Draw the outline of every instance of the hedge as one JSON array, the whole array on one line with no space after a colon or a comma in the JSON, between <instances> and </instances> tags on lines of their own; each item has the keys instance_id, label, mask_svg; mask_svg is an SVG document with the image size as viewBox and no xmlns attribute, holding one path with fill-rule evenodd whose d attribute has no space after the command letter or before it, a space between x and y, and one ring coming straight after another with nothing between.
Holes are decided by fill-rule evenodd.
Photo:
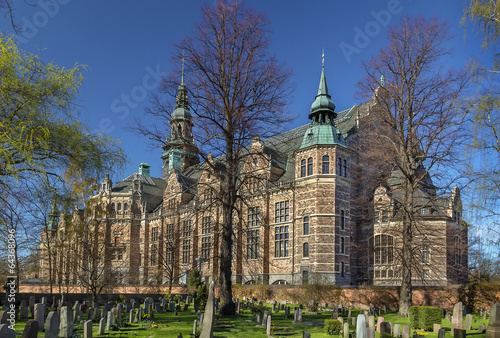
<instances>
[{"instance_id":1,"label":"hedge","mask_svg":"<svg viewBox=\"0 0 500 338\"><path fill-rule=\"evenodd\" d=\"M329 335L338 335L340 334L341 326L340 321L339 321L336 319L325 319L324 326L324 332Z\"/></svg>"}]
</instances>

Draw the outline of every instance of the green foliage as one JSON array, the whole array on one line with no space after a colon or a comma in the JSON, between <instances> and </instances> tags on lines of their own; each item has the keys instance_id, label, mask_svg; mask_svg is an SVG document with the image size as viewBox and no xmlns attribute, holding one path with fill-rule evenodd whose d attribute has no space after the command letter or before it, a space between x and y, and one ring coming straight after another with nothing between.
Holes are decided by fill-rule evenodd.
<instances>
[{"instance_id":1,"label":"green foliage","mask_svg":"<svg viewBox=\"0 0 500 338\"><path fill-rule=\"evenodd\" d=\"M409 312L410 326L414 329L418 328L427 331L432 331L434 323L440 324L442 319L442 311L439 307L421 306L413 306L409 308Z\"/></svg>"},{"instance_id":2,"label":"green foliage","mask_svg":"<svg viewBox=\"0 0 500 338\"><path fill-rule=\"evenodd\" d=\"M187 285L188 291L195 299L199 303L201 308L203 309L208 297L206 290L206 286L202 279L200 271L198 269L194 269L188 272L187 281Z\"/></svg>"},{"instance_id":3,"label":"green foliage","mask_svg":"<svg viewBox=\"0 0 500 338\"><path fill-rule=\"evenodd\" d=\"M260 305L256 303L255 302L251 308L252 315L253 314L258 314L262 317L265 311L268 311L269 314L270 310L269 308L264 306L265 305Z\"/></svg>"},{"instance_id":4,"label":"green foliage","mask_svg":"<svg viewBox=\"0 0 500 338\"><path fill-rule=\"evenodd\" d=\"M414 329L419 327L419 314L418 307L416 306L411 306L409 309L409 316L410 324L411 328L415 328Z\"/></svg>"},{"instance_id":5,"label":"green foliage","mask_svg":"<svg viewBox=\"0 0 500 338\"><path fill-rule=\"evenodd\" d=\"M125 295L121 294L118 296L118 298L119 302L123 302L122 303L126 301L127 297Z\"/></svg>"},{"instance_id":6,"label":"green foliage","mask_svg":"<svg viewBox=\"0 0 500 338\"><path fill-rule=\"evenodd\" d=\"M326 319L324 322L324 332L329 335L339 335L341 328L341 322L336 319Z\"/></svg>"},{"instance_id":7,"label":"green foliage","mask_svg":"<svg viewBox=\"0 0 500 338\"><path fill-rule=\"evenodd\" d=\"M483 42L483 47L489 47L497 42L500 35L500 4L498 0L492 0L488 1L482 0L471 0L464 12L464 15L462 19L462 23L466 23L469 20L483 31L484 35Z\"/></svg>"}]
</instances>

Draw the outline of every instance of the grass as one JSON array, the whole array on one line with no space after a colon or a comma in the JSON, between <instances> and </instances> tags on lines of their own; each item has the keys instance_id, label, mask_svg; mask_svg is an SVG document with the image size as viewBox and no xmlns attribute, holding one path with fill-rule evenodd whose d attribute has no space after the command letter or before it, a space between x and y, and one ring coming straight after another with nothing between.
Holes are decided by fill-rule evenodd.
<instances>
[{"instance_id":1,"label":"grass","mask_svg":"<svg viewBox=\"0 0 500 338\"><path fill-rule=\"evenodd\" d=\"M156 313L154 321L156 327L149 321L131 325L127 327L122 327L115 331L106 331L105 335L98 336L98 322L93 322L93 337L145 337L149 338L162 337L176 337L180 334L185 338L192 337L193 323L197 316L191 307L185 312L180 312L177 317L171 312ZM239 315L228 317L216 316L216 321L214 327L214 337L221 338L229 338L233 337L244 338L267 338L265 326L256 326L251 310L246 309ZM285 318L283 309L272 314L273 329L271 335L277 338L301 338L304 330L310 331L313 338L328 338L332 337L323 332L323 326L312 326L303 324L293 325L293 318ZM313 322L323 322L331 316L331 312L325 312L321 314L304 312L302 323ZM383 315L385 320L394 324L409 325L409 319L400 317L395 313L388 313ZM475 315L473 323L473 330L466 333L469 338L482 338L486 335L477 333L477 325L482 322L487 324L489 320L484 320ZM442 326L447 330L446 337L450 337L451 323L443 319ZM24 328L26 320L16 322L15 329L20 333ZM79 323L75 326L78 331L76 333L83 336L83 325ZM425 338L437 338L437 334L426 332ZM352 318L356 318L360 311L352 310ZM268 309L268 313L271 313L271 304L265 304ZM37 337L41 338L46 335L40 331ZM350 332L356 330L355 326L350 325ZM411 334L415 331L422 332L421 330L411 330ZM379 338L381 336L376 332L375 337ZM293 317L293 305L289 304L292 310ZM124 315L124 319L129 317Z\"/></svg>"}]
</instances>

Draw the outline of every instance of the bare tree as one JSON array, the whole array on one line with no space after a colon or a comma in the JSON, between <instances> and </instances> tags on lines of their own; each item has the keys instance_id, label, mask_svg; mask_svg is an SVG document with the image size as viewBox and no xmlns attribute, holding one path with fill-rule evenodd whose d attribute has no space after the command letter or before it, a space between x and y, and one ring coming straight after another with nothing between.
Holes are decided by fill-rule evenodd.
<instances>
[{"instance_id":1,"label":"bare tree","mask_svg":"<svg viewBox=\"0 0 500 338\"><path fill-rule=\"evenodd\" d=\"M222 223L217 225L220 237L219 264L219 281L222 314L235 314L235 307L232 299L231 282L233 233L233 216L238 214L237 206L239 199L241 167L249 155L248 149L251 139L256 135L267 137L277 132L289 118L285 113L286 100L291 92L290 79L290 72L268 52L269 39L268 22L264 15L244 7L241 3L234 1L218 1L213 9L207 6L202 6L202 22L195 27L195 32L176 46L175 60L185 60L185 81L190 91L190 108L194 116L196 130L193 134L200 149L199 155L205 160L207 168L216 178L217 185L215 199L222 209ZM155 98L155 108L150 112L168 120L169 114L161 95ZM172 95L177 86L177 76L165 79L162 89L163 94ZM139 126L139 131L158 141L166 138L158 137L158 129L153 130L153 137L144 126ZM209 153L213 154L213 160L209 161Z\"/></svg>"},{"instance_id":2,"label":"bare tree","mask_svg":"<svg viewBox=\"0 0 500 338\"><path fill-rule=\"evenodd\" d=\"M403 17L398 24L388 30L389 45L363 65L368 76L359 83L361 92L371 96L376 93L374 100L382 107L372 119L374 133L371 138L374 147L382 147L387 150L383 152L364 152L364 156L372 156L372 160L385 162L399 172L401 194L398 206L401 217L401 262L400 315L407 316L408 310L412 303L412 267L415 255L416 236L421 228L417 220L420 207L416 200L416 192L420 189L436 189L429 185L429 176L439 174L440 188L446 188L451 182L458 150L465 134L461 129L464 114L459 104L459 100L467 82L467 73L463 70L442 70L442 64L451 53L446 44L451 39L447 24L439 23L437 19L427 20L421 17ZM380 81L381 75L385 76L384 80Z\"/></svg>"}]
</instances>

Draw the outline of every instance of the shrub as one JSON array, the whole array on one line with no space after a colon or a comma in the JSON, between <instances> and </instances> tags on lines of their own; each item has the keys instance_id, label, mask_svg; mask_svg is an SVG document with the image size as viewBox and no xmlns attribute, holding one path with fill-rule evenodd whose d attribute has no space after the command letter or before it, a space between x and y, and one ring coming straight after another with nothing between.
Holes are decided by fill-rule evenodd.
<instances>
[{"instance_id":1,"label":"shrub","mask_svg":"<svg viewBox=\"0 0 500 338\"><path fill-rule=\"evenodd\" d=\"M254 304L251 309L252 314L260 314L261 318L264 318L262 317L265 311L269 311L267 312L270 313L269 308L265 307L266 306Z\"/></svg>"},{"instance_id":2,"label":"shrub","mask_svg":"<svg viewBox=\"0 0 500 338\"><path fill-rule=\"evenodd\" d=\"M411 306L409 309L409 313L410 327L414 329L418 328L419 326L419 313L418 308L420 307L415 306Z\"/></svg>"},{"instance_id":3,"label":"shrub","mask_svg":"<svg viewBox=\"0 0 500 338\"><path fill-rule=\"evenodd\" d=\"M439 307L421 306L423 307L416 306L412 306L409 310L410 324L413 329L421 329L425 331L432 331L434 323L440 324L442 319L442 311Z\"/></svg>"},{"instance_id":4,"label":"shrub","mask_svg":"<svg viewBox=\"0 0 500 338\"><path fill-rule=\"evenodd\" d=\"M433 324L441 324L442 320L442 310L437 307L424 306L419 308L419 328L425 331L433 331Z\"/></svg>"},{"instance_id":5,"label":"shrub","mask_svg":"<svg viewBox=\"0 0 500 338\"><path fill-rule=\"evenodd\" d=\"M341 326L340 321L339 321L336 319L326 319L324 323L324 332L329 335L338 335L340 334Z\"/></svg>"}]
</instances>

